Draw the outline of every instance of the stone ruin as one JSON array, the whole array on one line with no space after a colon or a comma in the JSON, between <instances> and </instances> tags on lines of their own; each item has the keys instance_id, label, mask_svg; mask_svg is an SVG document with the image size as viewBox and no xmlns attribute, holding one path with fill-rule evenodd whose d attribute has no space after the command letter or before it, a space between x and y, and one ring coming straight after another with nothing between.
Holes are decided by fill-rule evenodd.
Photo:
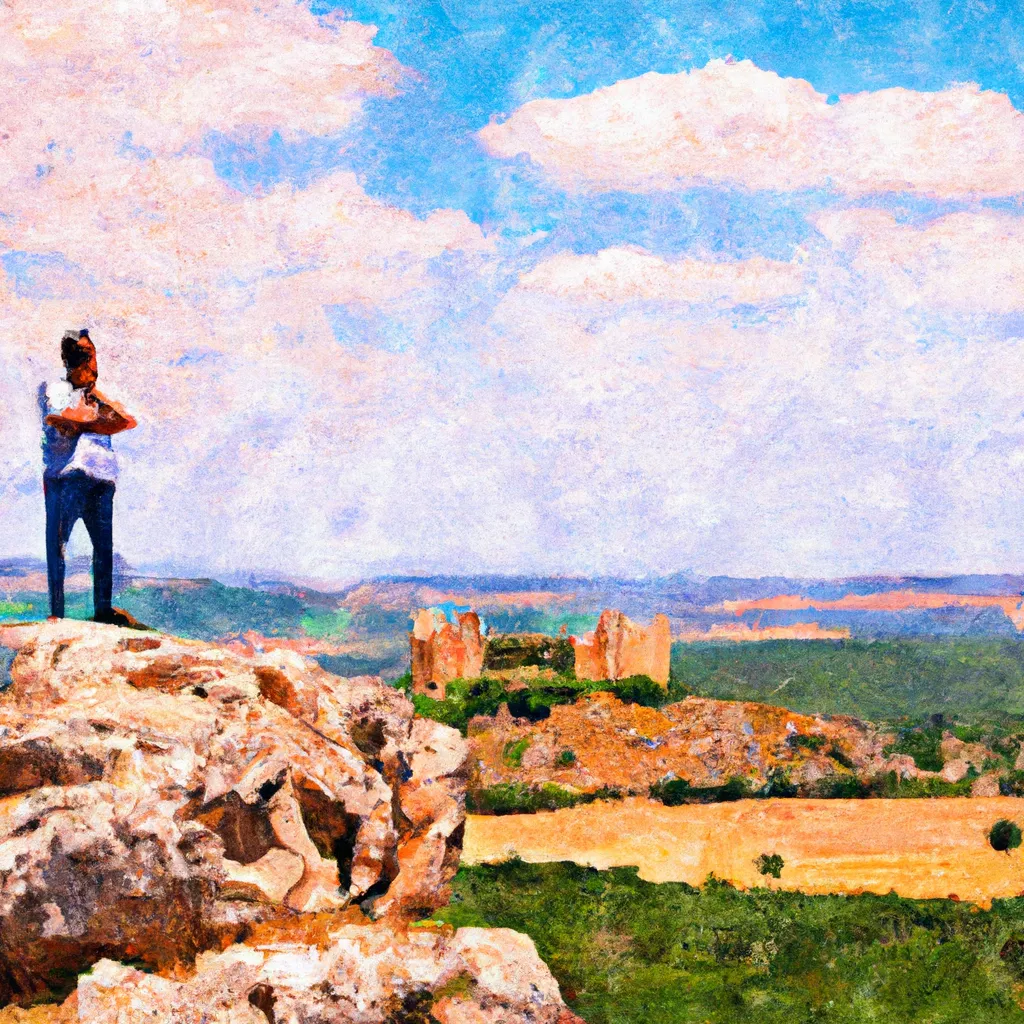
<instances>
[{"instance_id":1,"label":"stone ruin","mask_svg":"<svg viewBox=\"0 0 1024 1024\"><path fill-rule=\"evenodd\" d=\"M503 641L516 639L521 647L543 648L551 661L551 646L566 639L514 634L482 640L479 615L471 611L449 614L437 607L416 612L410 640L413 684L413 692L445 700L446 684L455 679L480 677L486 661L491 668L512 667L523 652L498 650ZM637 675L647 676L663 687L668 687L671 635L669 620L664 614L656 615L649 627L642 627L621 612L606 609L602 612L596 630L583 638L571 637L576 677L584 680L615 681Z\"/></svg>"},{"instance_id":2,"label":"stone ruin","mask_svg":"<svg viewBox=\"0 0 1024 1024\"><path fill-rule=\"evenodd\" d=\"M454 679L479 677L483 669L484 647L479 616L474 612L452 612L450 617L442 608L428 608L416 613L410 639L413 692L427 695L439 700L445 700L446 684Z\"/></svg>"},{"instance_id":3,"label":"stone ruin","mask_svg":"<svg viewBox=\"0 0 1024 1024\"><path fill-rule=\"evenodd\" d=\"M615 681L637 675L645 675L667 689L669 679L671 636L669 620L664 614L655 615L651 625L645 628L634 622L621 612L606 609L602 612L596 630L584 638L572 638L575 654L575 669L577 678L596 681L610 680Z\"/></svg>"}]
</instances>

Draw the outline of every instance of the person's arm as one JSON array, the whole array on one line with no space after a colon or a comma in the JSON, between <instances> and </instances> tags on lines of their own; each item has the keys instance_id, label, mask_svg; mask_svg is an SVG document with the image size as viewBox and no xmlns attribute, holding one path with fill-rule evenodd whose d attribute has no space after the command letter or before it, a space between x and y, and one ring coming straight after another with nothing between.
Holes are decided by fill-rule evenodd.
<instances>
[{"instance_id":1,"label":"person's arm","mask_svg":"<svg viewBox=\"0 0 1024 1024\"><path fill-rule=\"evenodd\" d=\"M118 404L110 402L101 394L93 390L76 406L66 409L63 413L47 415L45 422L65 434L93 433L98 434L113 435L137 426L137 421Z\"/></svg>"},{"instance_id":2,"label":"person's arm","mask_svg":"<svg viewBox=\"0 0 1024 1024\"><path fill-rule=\"evenodd\" d=\"M96 410L97 416L83 427L83 432L112 435L137 427L137 421L119 404L108 399L93 388L87 399L87 404Z\"/></svg>"}]
</instances>

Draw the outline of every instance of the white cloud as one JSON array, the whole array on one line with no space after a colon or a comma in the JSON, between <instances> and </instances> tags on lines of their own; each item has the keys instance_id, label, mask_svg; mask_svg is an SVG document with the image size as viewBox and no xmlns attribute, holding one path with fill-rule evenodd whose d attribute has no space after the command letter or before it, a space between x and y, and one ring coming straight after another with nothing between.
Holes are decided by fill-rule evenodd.
<instances>
[{"instance_id":1,"label":"white cloud","mask_svg":"<svg viewBox=\"0 0 1024 1024\"><path fill-rule=\"evenodd\" d=\"M117 547L134 562L189 562L206 571L261 568L318 576L405 569L547 571L852 571L885 568L984 568L982 536L996 568L1024 559L1016 512L1024 498L1024 466L1011 464L1024 385L1022 341L966 330L921 340L920 311L943 317L1020 309L1020 235L1013 219L987 213L914 228L862 210L819 218L823 238L806 261L666 259L625 247L545 259L500 299L493 294L491 244L461 211L439 210L423 220L369 197L350 172L334 171L304 190L285 185L251 196L230 190L200 153L207 132L338 132L359 115L363 95L390 92L398 66L361 25L322 22L292 3L248 4L130 3L102 20L88 2L27 4L1 6L0 103L0 180L5 188L0 243L36 260L34 293L0 272L0 478L5 554L43 551L36 385L59 370L56 344L64 327L90 324L100 350L101 379L122 391L141 425L115 442L127 458L118 500ZM610 149L596 113L580 135L589 165L562 138L561 106L536 157L568 182L657 188L688 174L770 188L820 183L827 138L864 139L871 110L850 121L859 97L830 107L801 83L764 82L755 68L712 68L693 78L679 111L708 107L691 166L677 162L689 150L662 123L658 95L623 95ZM1001 98L964 88L923 100L915 161L888 148L887 163L842 171L852 192L910 173L912 189L950 194L969 179L993 195L1011 179L1003 155L962 163L934 126L943 115L1011 142L1019 117ZM368 324L397 322L409 345L338 344L327 313L338 303L364 311ZM919 102L895 90L891 129ZM752 86L763 107L742 121ZM650 118L650 138L636 132L640 115ZM716 138L723 117L737 129ZM495 147L512 137L487 130ZM520 111L508 133L530 120Z\"/></svg>"},{"instance_id":2,"label":"white cloud","mask_svg":"<svg viewBox=\"0 0 1024 1024\"><path fill-rule=\"evenodd\" d=\"M218 177L202 148L208 133L333 134L353 124L367 95L390 95L400 68L391 54L372 45L373 28L335 18L323 19L289 0L208 4L173 0L98 6L88 0L13 2L0 6L0 184L3 188L0 246L26 255L34 286L0 273L0 417L8 441L0 460L7 551L42 550L36 385L60 371L57 343L64 328L88 324L99 347L101 382L119 387L141 426L116 440L127 461L121 487L119 547L136 562L198 558L224 567L292 561L314 568L331 536L332 512L358 502L385 463L396 415L417 424L439 407L437 393L424 396L415 359L336 341L327 313L332 304L379 309L431 286L430 261L456 252L471 260L491 246L462 211L439 210L422 219L369 197L349 171L333 171L303 190L284 183L264 194L239 194ZM380 537L359 523L367 559Z\"/></svg>"},{"instance_id":3,"label":"white cloud","mask_svg":"<svg viewBox=\"0 0 1024 1024\"><path fill-rule=\"evenodd\" d=\"M942 197L1015 195L1024 191L1024 119L1005 96L967 84L932 93L895 88L844 96L832 105L806 81L780 77L749 62L710 61L705 68L674 74L649 73L570 99L533 100L523 105L504 122L487 125L478 135L491 154L510 158L524 152L565 188L653 191L705 184L731 184L759 190L789 191L824 187L855 195L877 192L909 192Z\"/></svg>"},{"instance_id":4,"label":"white cloud","mask_svg":"<svg viewBox=\"0 0 1024 1024\"><path fill-rule=\"evenodd\" d=\"M866 209L824 212L815 219L816 226L831 241L838 252L850 258L851 266L899 304L965 312L1004 314L1024 309L1024 221L1018 217L999 213L965 212L940 217L922 226L898 222L890 212Z\"/></svg>"},{"instance_id":5,"label":"white cloud","mask_svg":"<svg viewBox=\"0 0 1024 1024\"><path fill-rule=\"evenodd\" d=\"M605 302L624 302L644 300L731 305L768 303L800 293L804 286L803 274L798 264L753 257L747 260L713 261L688 258L670 262L636 248L607 248L593 255L561 253L546 260L520 278L519 287L569 298Z\"/></svg>"}]
</instances>

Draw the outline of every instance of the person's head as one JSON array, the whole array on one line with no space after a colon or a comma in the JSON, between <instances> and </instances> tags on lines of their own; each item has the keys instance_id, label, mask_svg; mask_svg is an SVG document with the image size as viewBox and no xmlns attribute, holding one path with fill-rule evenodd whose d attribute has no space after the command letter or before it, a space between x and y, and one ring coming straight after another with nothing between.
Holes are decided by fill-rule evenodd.
<instances>
[{"instance_id":1,"label":"person's head","mask_svg":"<svg viewBox=\"0 0 1024 1024\"><path fill-rule=\"evenodd\" d=\"M66 371L67 380L76 388L86 388L96 383L98 372L95 348L88 335L88 331L84 330L80 332L69 331L64 334L61 344L61 355Z\"/></svg>"}]
</instances>

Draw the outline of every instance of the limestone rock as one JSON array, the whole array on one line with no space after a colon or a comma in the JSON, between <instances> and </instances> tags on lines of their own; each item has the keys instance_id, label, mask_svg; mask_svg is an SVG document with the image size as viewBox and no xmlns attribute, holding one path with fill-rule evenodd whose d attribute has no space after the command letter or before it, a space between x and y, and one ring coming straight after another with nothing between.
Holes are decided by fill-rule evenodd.
<instances>
[{"instance_id":1,"label":"limestone rock","mask_svg":"<svg viewBox=\"0 0 1024 1024\"><path fill-rule=\"evenodd\" d=\"M180 980L148 974L108 959L100 960L62 1007L48 1007L42 1021L90 1024L260 1024L301 1021L328 1024L383 1024L400 1020L427 1020L427 1013L442 1024L466 1024L483 1021L506 1024L582 1024L564 1007L555 981L527 937L505 929L418 929L398 932L379 924L344 924L330 930L320 943L273 938L200 955L191 978ZM11 1011L0 1013L0 1024L12 1024L23 1019Z\"/></svg>"},{"instance_id":2,"label":"limestone rock","mask_svg":"<svg viewBox=\"0 0 1024 1024\"><path fill-rule=\"evenodd\" d=\"M480 675L483 667L484 647L481 635L479 617L475 612L454 613L454 622L441 609L421 609L414 617L414 627L410 637L410 649L414 692L443 700L447 683L458 678L474 678Z\"/></svg>"},{"instance_id":3,"label":"limestone rock","mask_svg":"<svg viewBox=\"0 0 1024 1024\"><path fill-rule=\"evenodd\" d=\"M596 681L624 679L636 675L645 675L664 687L668 686L670 662L671 636L669 620L665 615L656 615L649 627L643 627L633 622L621 612L606 609L602 612L596 629L584 639L572 638L575 655L575 670L577 678Z\"/></svg>"},{"instance_id":4,"label":"limestone rock","mask_svg":"<svg viewBox=\"0 0 1024 1024\"><path fill-rule=\"evenodd\" d=\"M1000 795L999 778L997 774L993 773L989 773L981 776L973 782L971 789L971 797L992 797Z\"/></svg>"},{"instance_id":5,"label":"limestone rock","mask_svg":"<svg viewBox=\"0 0 1024 1024\"><path fill-rule=\"evenodd\" d=\"M961 781L967 774L971 766L971 762L963 758L958 758L946 761L939 774L943 781L954 783Z\"/></svg>"},{"instance_id":6,"label":"limestone rock","mask_svg":"<svg viewBox=\"0 0 1024 1024\"><path fill-rule=\"evenodd\" d=\"M555 705L547 718L533 722L503 713L473 718L469 732L475 765L471 785L478 789L511 782L535 786L551 783L589 793L604 788L646 796L651 786L667 778L681 778L698 788L715 787L740 777L754 790L783 775L805 795L814 795L819 784L833 776L854 773L865 779L883 770L917 771L911 758L903 754L884 759L885 736L867 724L847 716L808 716L766 704L691 697L658 709L623 702L608 692L582 696L575 704ZM509 745L527 740L517 763L510 763L504 754Z\"/></svg>"},{"instance_id":7,"label":"limestone rock","mask_svg":"<svg viewBox=\"0 0 1024 1024\"><path fill-rule=\"evenodd\" d=\"M248 658L221 647L114 627L65 621L0 633L0 643L20 647L10 669L11 685L0 696L0 1002L27 1001L103 957L139 960L161 971L183 970L200 951L234 942L258 922L279 916L340 910L352 901L389 920L421 915L444 902L461 846L467 746L453 729L414 718L410 701L375 678L338 679L286 650Z\"/></svg>"}]
</instances>

